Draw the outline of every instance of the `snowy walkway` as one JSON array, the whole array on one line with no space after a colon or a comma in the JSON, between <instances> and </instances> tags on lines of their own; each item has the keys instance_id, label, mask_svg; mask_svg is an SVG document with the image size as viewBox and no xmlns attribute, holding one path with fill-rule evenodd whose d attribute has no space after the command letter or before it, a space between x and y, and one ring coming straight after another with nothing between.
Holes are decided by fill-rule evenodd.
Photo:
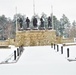
<instances>
[{"instance_id":1,"label":"snowy walkway","mask_svg":"<svg viewBox=\"0 0 76 75\"><path fill-rule=\"evenodd\" d=\"M62 56L60 52L58 52L52 48L50 47L52 46L38 46L36 47L25 47L25 50L17 63L13 64L4 64L0 65L0 74L3 75L76 75L76 62L68 62L66 57L65 55L65 51L63 55ZM72 49L71 46L70 48ZM66 50L66 47L65 48Z\"/></svg>"}]
</instances>

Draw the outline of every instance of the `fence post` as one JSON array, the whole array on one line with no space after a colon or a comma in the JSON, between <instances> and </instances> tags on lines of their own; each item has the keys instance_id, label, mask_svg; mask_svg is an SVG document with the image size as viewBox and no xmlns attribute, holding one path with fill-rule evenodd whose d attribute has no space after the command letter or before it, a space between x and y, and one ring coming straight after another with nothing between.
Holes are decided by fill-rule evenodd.
<instances>
[{"instance_id":1,"label":"fence post","mask_svg":"<svg viewBox=\"0 0 76 75\"><path fill-rule=\"evenodd\" d=\"M61 54L63 54L63 46L61 46Z\"/></svg>"},{"instance_id":2,"label":"fence post","mask_svg":"<svg viewBox=\"0 0 76 75\"><path fill-rule=\"evenodd\" d=\"M16 49L14 52L14 60L16 60Z\"/></svg>"},{"instance_id":3,"label":"fence post","mask_svg":"<svg viewBox=\"0 0 76 75\"><path fill-rule=\"evenodd\" d=\"M69 48L67 48L67 57L69 57Z\"/></svg>"},{"instance_id":4,"label":"fence post","mask_svg":"<svg viewBox=\"0 0 76 75\"><path fill-rule=\"evenodd\" d=\"M53 48L53 43L51 43L51 48Z\"/></svg>"},{"instance_id":5,"label":"fence post","mask_svg":"<svg viewBox=\"0 0 76 75\"><path fill-rule=\"evenodd\" d=\"M54 45L54 50L55 48L55 43Z\"/></svg>"},{"instance_id":6,"label":"fence post","mask_svg":"<svg viewBox=\"0 0 76 75\"><path fill-rule=\"evenodd\" d=\"M57 44L57 53L59 50L59 46Z\"/></svg>"},{"instance_id":7,"label":"fence post","mask_svg":"<svg viewBox=\"0 0 76 75\"><path fill-rule=\"evenodd\" d=\"M17 56L21 55L20 54L19 48L17 48Z\"/></svg>"}]
</instances>

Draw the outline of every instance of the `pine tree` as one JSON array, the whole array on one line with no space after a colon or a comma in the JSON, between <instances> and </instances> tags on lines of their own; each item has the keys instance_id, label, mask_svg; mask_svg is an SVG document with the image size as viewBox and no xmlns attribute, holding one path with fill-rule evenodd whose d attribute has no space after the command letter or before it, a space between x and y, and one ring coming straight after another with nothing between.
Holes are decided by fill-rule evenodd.
<instances>
[{"instance_id":1,"label":"pine tree","mask_svg":"<svg viewBox=\"0 0 76 75\"><path fill-rule=\"evenodd\" d=\"M56 35L59 35L59 27L60 23L58 19L57 20L56 16L53 16L53 22L54 28L56 31Z\"/></svg>"},{"instance_id":2,"label":"pine tree","mask_svg":"<svg viewBox=\"0 0 76 75\"><path fill-rule=\"evenodd\" d=\"M76 38L76 23L75 19L72 23L72 26L70 30L69 34L71 38Z\"/></svg>"},{"instance_id":3,"label":"pine tree","mask_svg":"<svg viewBox=\"0 0 76 75\"><path fill-rule=\"evenodd\" d=\"M68 18L63 14L62 18L60 20L60 26L59 31L60 29L60 35L66 37L68 37L68 32L67 34L66 29L70 27L70 22Z\"/></svg>"}]
</instances>

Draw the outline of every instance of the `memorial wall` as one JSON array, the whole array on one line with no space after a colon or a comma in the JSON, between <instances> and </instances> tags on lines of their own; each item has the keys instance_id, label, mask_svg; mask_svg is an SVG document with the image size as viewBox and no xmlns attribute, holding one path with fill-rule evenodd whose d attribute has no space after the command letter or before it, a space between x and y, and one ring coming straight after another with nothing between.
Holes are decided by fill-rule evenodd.
<instances>
[{"instance_id":1,"label":"memorial wall","mask_svg":"<svg viewBox=\"0 0 76 75\"><path fill-rule=\"evenodd\" d=\"M48 22L47 27L46 29L44 22L45 24L43 17L40 18L40 26L38 26L38 21L36 17L34 15L32 23L33 24L33 28L30 28L29 24L30 26L30 20L27 16L26 21L26 28L25 30L23 26L23 22L22 18L20 18L18 24L16 26L16 30L17 28L16 33L15 42L15 46L21 46L19 45L30 46L40 46L47 45L51 45L51 42L55 42L56 40L56 32L57 31L53 30L52 26L52 22L51 17L48 17L47 22Z\"/></svg>"},{"instance_id":2,"label":"memorial wall","mask_svg":"<svg viewBox=\"0 0 76 75\"><path fill-rule=\"evenodd\" d=\"M52 41L53 43L56 42L56 34L55 30L28 30L26 31L17 31L16 33L15 42L15 46L21 46L19 45L30 46L39 46L50 45Z\"/></svg>"}]
</instances>

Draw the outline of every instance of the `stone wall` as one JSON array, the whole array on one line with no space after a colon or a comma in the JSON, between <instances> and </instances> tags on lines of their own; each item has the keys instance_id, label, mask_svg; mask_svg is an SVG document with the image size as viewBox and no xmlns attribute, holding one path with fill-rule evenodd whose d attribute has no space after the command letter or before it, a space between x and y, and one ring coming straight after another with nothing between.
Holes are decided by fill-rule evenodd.
<instances>
[{"instance_id":1,"label":"stone wall","mask_svg":"<svg viewBox=\"0 0 76 75\"><path fill-rule=\"evenodd\" d=\"M26 31L20 31L16 32L15 45L16 46L24 45L25 46L38 46L49 45L52 43L50 42L55 42L56 40L56 35L55 30L28 30Z\"/></svg>"},{"instance_id":2,"label":"stone wall","mask_svg":"<svg viewBox=\"0 0 76 75\"><path fill-rule=\"evenodd\" d=\"M9 40L4 40L6 41L0 41L0 46L8 46L9 44Z\"/></svg>"},{"instance_id":3,"label":"stone wall","mask_svg":"<svg viewBox=\"0 0 76 75\"><path fill-rule=\"evenodd\" d=\"M67 38L63 39L63 37L57 36L56 39L56 43L60 44L67 43L73 43L74 42L74 38Z\"/></svg>"},{"instance_id":4,"label":"stone wall","mask_svg":"<svg viewBox=\"0 0 76 75\"><path fill-rule=\"evenodd\" d=\"M62 39L62 41L60 42L65 43L73 43L74 41L74 39L73 38L69 38L67 39Z\"/></svg>"},{"instance_id":5,"label":"stone wall","mask_svg":"<svg viewBox=\"0 0 76 75\"><path fill-rule=\"evenodd\" d=\"M60 42L60 44L65 43L69 43L74 42L74 39L73 38L63 39L62 37L56 36L56 31L54 30L29 30L25 31L18 31L17 30L15 39L10 39L10 38L4 41L0 41L0 46L4 46L13 45L18 46L22 45L27 46L38 46L51 45L51 43L55 43L59 44Z\"/></svg>"},{"instance_id":6,"label":"stone wall","mask_svg":"<svg viewBox=\"0 0 76 75\"><path fill-rule=\"evenodd\" d=\"M8 39L9 41L9 45L14 45L15 43L15 39Z\"/></svg>"}]
</instances>

